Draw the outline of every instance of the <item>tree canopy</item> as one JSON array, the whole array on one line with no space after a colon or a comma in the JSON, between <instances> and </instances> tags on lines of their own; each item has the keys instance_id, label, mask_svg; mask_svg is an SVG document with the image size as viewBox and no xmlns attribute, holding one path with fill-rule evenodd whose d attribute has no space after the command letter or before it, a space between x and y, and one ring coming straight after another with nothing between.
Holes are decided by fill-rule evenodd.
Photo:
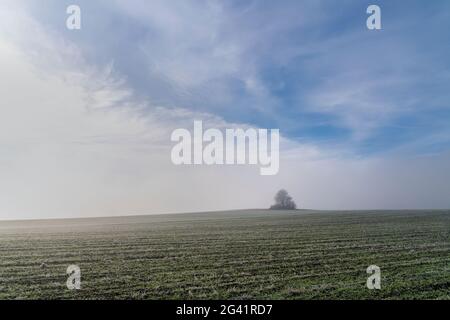
<instances>
[{"instance_id":1,"label":"tree canopy","mask_svg":"<svg viewBox=\"0 0 450 320\"><path fill-rule=\"evenodd\" d=\"M274 199L275 200L275 204L270 207L270 209L275 210L294 210L297 208L296 204L286 190L282 189L283 190L278 191Z\"/></svg>"}]
</instances>

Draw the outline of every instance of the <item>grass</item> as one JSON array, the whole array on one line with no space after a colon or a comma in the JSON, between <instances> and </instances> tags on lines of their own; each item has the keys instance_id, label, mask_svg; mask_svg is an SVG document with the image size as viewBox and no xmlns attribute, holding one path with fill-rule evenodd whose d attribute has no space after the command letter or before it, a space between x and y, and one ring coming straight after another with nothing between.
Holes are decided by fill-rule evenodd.
<instances>
[{"instance_id":1,"label":"grass","mask_svg":"<svg viewBox=\"0 0 450 320\"><path fill-rule=\"evenodd\" d=\"M248 210L244 211L132 217L10 222L0 222L0 299L450 299L450 211L361 211L349 212ZM72 264L80 265L82 276L82 290L72 292L66 288L66 267ZM381 269L381 290L368 290L366 268L370 265L378 265Z\"/></svg>"}]
</instances>

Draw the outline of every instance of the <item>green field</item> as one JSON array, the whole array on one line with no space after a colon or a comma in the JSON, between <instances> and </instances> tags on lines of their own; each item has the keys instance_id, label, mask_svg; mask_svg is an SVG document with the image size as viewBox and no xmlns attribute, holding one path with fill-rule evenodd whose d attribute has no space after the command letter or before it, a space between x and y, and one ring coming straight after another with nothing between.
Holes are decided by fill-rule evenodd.
<instances>
[{"instance_id":1,"label":"green field","mask_svg":"<svg viewBox=\"0 0 450 320\"><path fill-rule=\"evenodd\" d=\"M450 211L356 211L352 212L248 210L244 211L110 218L11 222L0 222L0 299L270 299L450 299ZM66 267L72 264L80 266L82 274L82 290L71 291L66 288ZM367 274L366 269L370 264L381 267L381 290L368 290L366 286Z\"/></svg>"}]
</instances>

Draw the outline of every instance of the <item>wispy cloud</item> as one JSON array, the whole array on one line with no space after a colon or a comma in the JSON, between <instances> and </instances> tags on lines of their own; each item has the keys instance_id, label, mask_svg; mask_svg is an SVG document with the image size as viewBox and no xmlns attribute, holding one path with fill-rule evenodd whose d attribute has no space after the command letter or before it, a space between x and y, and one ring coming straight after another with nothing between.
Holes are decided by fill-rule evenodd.
<instances>
[{"instance_id":1,"label":"wispy cloud","mask_svg":"<svg viewBox=\"0 0 450 320\"><path fill-rule=\"evenodd\" d=\"M450 51L443 38L449 27L446 1L436 1L426 6L419 1L411 1L406 12L401 4L384 1L380 2L383 12L383 31L370 32L365 28L366 4L347 1L336 3L329 1L284 1L280 4L255 1L99 1L95 2L80 0L79 4L83 9L83 30L78 33L68 33L61 21L61 15L67 3L52 0L45 9L30 2L22 7L46 23L46 31L73 40L84 59L92 65L114 65L114 70L124 78L134 94L151 101L153 105L185 108L193 111L212 113L231 122L246 122L258 126L282 127L286 135L293 139L308 139L310 143L320 143L326 138L360 153L366 152L371 143L382 144L389 128L400 125L415 115L436 115L428 125L431 131L436 130L431 122L441 117L439 111L449 109L448 102L450 98L448 91L450 66L447 57ZM402 134L409 137L415 134L413 129L404 128ZM399 139L395 148L406 141ZM338 131L348 133L336 135Z\"/></svg>"}]
</instances>

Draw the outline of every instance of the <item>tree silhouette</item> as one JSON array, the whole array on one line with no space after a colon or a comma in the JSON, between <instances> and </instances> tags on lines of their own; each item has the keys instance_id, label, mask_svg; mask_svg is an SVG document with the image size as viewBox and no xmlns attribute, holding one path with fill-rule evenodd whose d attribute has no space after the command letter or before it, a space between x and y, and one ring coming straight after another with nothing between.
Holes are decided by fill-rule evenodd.
<instances>
[{"instance_id":1,"label":"tree silhouette","mask_svg":"<svg viewBox=\"0 0 450 320\"><path fill-rule=\"evenodd\" d=\"M287 191L283 189L282 189L276 193L274 200L275 200L275 204L270 207L271 210L294 210L297 208L296 204L289 195Z\"/></svg>"}]
</instances>

